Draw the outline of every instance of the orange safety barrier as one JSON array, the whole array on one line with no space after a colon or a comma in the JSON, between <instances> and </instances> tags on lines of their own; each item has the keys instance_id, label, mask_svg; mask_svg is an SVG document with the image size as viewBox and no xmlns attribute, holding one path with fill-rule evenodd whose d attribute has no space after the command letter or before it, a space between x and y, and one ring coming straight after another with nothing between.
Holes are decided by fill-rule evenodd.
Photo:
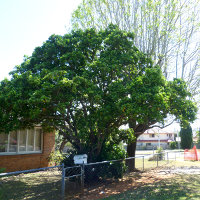
<instances>
[{"instance_id":1,"label":"orange safety barrier","mask_svg":"<svg viewBox=\"0 0 200 200\"><path fill-rule=\"evenodd\" d=\"M185 149L184 154L184 160L194 160L192 161L196 160L196 161L200 160L200 150L196 149L196 146L194 146L193 149L187 150L189 149Z\"/></svg>"},{"instance_id":2,"label":"orange safety barrier","mask_svg":"<svg viewBox=\"0 0 200 200\"><path fill-rule=\"evenodd\" d=\"M199 162L200 159L200 149L197 149L197 158Z\"/></svg>"}]
</instances>

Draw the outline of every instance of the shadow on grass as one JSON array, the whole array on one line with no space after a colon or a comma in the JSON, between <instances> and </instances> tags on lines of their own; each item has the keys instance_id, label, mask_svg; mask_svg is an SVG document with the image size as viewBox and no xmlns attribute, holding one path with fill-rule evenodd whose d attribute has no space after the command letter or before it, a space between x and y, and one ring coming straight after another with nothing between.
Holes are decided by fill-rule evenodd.
<instances>
[{"instance_id":1,"label":"shadow on grass","mask_svg":"<svg viewBox=\"0 0 200 200\"><path fill-rule=\"evenodd\" d=\"M178 175L173 179L163 180L157 183L145 185L138 187L123 193L106 198L104 199L109 200L129 200L127 199L134 200L193 200L199 200L200 198L200 190L199 192L200 184L200 175Z\"/></svg>"},{"instance_id":2,"label":"shadow on grass","mask_svg":"<svg viewBox=\"0 0 200 200\"><path fill-rule=\"evenodd\" d=\"M60 200L61 198L60 193L61 195L61 182L57 180L52 180L48 181L47 179L40 182L40 180L38 179L32 179L18 178L9 177L1 179L0 180L1 183L0 188L0 200L20 200L25 199L36 200L34 199L43 200Z\"/></svg>"}]
</instances>

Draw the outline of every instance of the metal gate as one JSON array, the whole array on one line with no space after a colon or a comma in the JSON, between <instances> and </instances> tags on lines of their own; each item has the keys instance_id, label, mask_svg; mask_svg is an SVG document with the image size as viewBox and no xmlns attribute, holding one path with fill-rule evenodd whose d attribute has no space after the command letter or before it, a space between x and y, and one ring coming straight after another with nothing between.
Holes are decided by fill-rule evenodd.
<instances>
[{"instance_id":1,"label":"metal gate","mask_svg":"<svg viewBox=\"0 0 200 200\"><path fill-rule=\"evenodd\" d=\"M69 196L79 195L82 194L84 186L84 166L78 165L79 166L67 167L65 169L63 164L62 171L62 195L63 199L65 198L65 194L67 194Z\"/></svg>"}]
</instances>

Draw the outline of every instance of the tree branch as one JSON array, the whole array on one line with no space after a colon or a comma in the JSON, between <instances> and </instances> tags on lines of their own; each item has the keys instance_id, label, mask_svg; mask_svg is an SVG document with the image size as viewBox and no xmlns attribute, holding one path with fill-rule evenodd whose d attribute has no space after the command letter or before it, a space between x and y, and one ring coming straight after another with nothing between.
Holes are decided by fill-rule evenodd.
<instances>
[{"instance_id":1,"label":"tree branch","mask_svg":"<svg viewBox=\"0 0 200 200\"><path fill-rule=\"evenodd\" d=\"M173 120L173 121L166 125L162 126L157 125L151 126L149 126L149 129L157 127L158 128L162 129L167 127L174 123L176 119Z\"/></svg>"}]
</instances>

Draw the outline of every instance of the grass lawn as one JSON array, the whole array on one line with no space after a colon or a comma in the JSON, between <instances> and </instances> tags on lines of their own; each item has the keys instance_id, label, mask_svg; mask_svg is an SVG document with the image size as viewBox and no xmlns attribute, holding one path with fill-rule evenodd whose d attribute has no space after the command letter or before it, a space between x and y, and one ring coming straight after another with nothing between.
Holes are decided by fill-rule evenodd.
<instances>
[{"instance_id":1,"label":"grass lawn","mask_svg":"<svg viewBox=\"0 0 200 200\"><path fill-rule=\"evenodd\" d=\"M104 199L109 200L129 200L127 199L134 200L199 200L200 198L200 175L177 175L174 177L169 179L165 179L159 182L151 184L145 184L139 187L134 188L126 192L106 198Z\"/></svg>"},{"instance_id":2,"label":"grass lawn","mask_svg":"<svg viewBox=\"0 0 200 200\"><path fill-rule=\"evenodd\" d=\"M148 161L150 160L148 158L144 158L144 170L156 168L158 166L163 166L168 164L168 162L167 160L160 160L157 162L156 160L152 161ZM143 170L143 159L141 156L140 158L136 158L135 161L135 165L137 169L142 170ZM169 162L172 162L171 159Z\"/></svg>"},{"instance_id":3,"label":"grass lawn","mask_svg":"<svg viewBox=\"0 0 200 200\"><path fill-rule=\"evenodd\" d=\"M59 200L62 198L60 197L61 191L61 176L60 171L56 170L49 170L51 171L46 171L38 172L34 173L22 174L16 176L4 177L0 178L0 200L22 200L26 199L33 200L37 199L40 200Z\"/></svg>"},{"instance_id":4,"label":"grass lawn","mask_svg":"<svg viewBox=\"0 0 200 200\"><path fill-rule=\"evenodd\" d=\"M168 178L164 178L156 182L141 181L141 184L134 186L125 192L105 198L103 199L106 200L133 200L188 200L199 200L200 198L200 174L173 174L170 178L170 175ZM200 170L200 161L184 161L179 160L175 161L170 161L164 168L168 169L187 168L193 168L198 167ZM157 172L155 171L152 176L150 174L150 177L155 177ZM152 161L146 161L146 165L147 164Z\"/></svg>"},{"instance_id":5,"label":"grass lawn","mask_svg":"<svg viewBox=\"0 0 200 200\"><path fill-rule=\"evenodd\" d=\"M200 161L185 161L177 160L175 161L170 161L168 165L166 166L175 167L175 168L178 167L199 167L200 169Z\"/></svg>"},{"instance_id":6,"label":"grass lawn","mask_svg":"<svg viewBox=\"0 0 200 200\"><path fill-rule=\"evenodd\" d=\"M168 164L165 160L158 162L158 166L162 168L156 168L157 164L157 161L148 161L148 159L144 159L144 165L145 171L140 171L125 175L122 179L117 180L108 185L101 185L91 189L85 187L85 196L80 198L89 200L106 198L104 199L109 200L117 199L144 200L181 200L200 199L200 175L194 174L196 175L176 175L172 174L160 175L158 173L160 169L173 169L185 167L198 167L200 170L200 161L187 161L175 160L177 161L170 160ZM25 199L34 200L36 199L41 200L60 200L61 188L61 172L57 170L51 170L49 171L45 171L25 174L21 174L17 176L13 176L0 178L0 200L21 200ZM137 157L136 162L136 166L138 169L142 169L143 163L143 159ZM154 168L154 170L150 170L150 168Z\"/></svg>"}]
</instances>

